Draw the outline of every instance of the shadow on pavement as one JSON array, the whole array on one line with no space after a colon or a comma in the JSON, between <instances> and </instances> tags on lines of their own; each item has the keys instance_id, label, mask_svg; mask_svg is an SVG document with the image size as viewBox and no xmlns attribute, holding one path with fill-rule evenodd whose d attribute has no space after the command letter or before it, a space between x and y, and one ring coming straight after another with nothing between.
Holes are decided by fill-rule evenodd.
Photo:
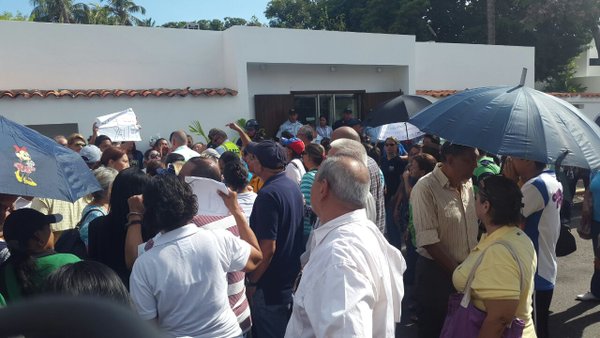
<instances>
[{"instance_id":1,"label":"shadow on pavement","mask_svg":"<svg viewBox=\"0 0 600 338\"><path fill-rule=\"evenodd\" d=\"M550 314L550 332L556 337L573 338L577 337L578 338L584 336L584 331L588 326L600 322L600 312L596 310L586 315L583 313L585 313L599 306L600 306L600 302L586 301L588 302L580 302L564 311L559 313Z\"/></svg>"}]
</instances>

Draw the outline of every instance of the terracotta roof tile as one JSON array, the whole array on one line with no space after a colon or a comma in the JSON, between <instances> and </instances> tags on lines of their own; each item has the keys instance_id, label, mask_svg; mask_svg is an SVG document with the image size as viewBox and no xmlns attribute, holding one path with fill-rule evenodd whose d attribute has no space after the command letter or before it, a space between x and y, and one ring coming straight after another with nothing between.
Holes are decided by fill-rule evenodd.
<instances>
[{"instance_id":1,"label":"terracotta roof tile","mask_svg":"<svg viewBox=\"0 0 600 338\"><path fill-rule=\"evenodd\" d=\"M238 92L228 88L210 88L190 89L189 87L181 89L167 89L163 88L153 89L90 89L86 90L76 89L47 90L27 89L0 90L0 99L5 98L32 98L36 97L45 98L53 97L58 98L69 97L73 98L84 97L88 98L97 97L104 98L111 95L114 97L134 97L138 96L145 97L151 96L160 97L171 97L178 96L182 97L191 96L236 96Z\"/></svg>"},{"instance_id":2,"label":"terracotta roof tile","mask_svg":"<svg viewBox=\"0 0 600 338\"><path fill-rule=\"evenodd\" d=\"M415 95L431 96L429 97L441 98L449 96L461 91L459 90L417 90ZM580 97L583 98L600 98L600 93L578 93L556 92L548 92L547 94L557 97L562 98Z\"/></svg>"}]
</instances>

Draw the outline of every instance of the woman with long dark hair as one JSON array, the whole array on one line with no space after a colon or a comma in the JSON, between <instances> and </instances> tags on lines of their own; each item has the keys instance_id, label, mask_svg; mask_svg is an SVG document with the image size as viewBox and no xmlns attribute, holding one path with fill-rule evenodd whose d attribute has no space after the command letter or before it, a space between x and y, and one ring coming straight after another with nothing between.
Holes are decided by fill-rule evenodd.
<instances>
[{"instance_id":1,"label":"woman with long dark hair","mask_svg":"<svg viewBox=\"0 0 600 338\"><path fill-rule=\"evenodd\" d=\"M121 278L124 284L128 286L130 270L126 267L124 254L125 244L127 217L130 211L127 201L130 196L141 194L151 178L136 167L132 167L124 170L118 174L113 183L110 198L108 215L99 217L89 224L88 251L89 259L103 263L113 269ZM147 234L143 228L142 235L145 240L150 238L155 234Z\"/></svg>"},{"instance_id":2,"label":"woman with long dark hair","mask_svg":"<svg viewBox=\"0 0 600 338\"><path fill-rule=\"evenodd\" d=\"M49 224L62 221L62 215L45 215L33 209L26 208L14 211L8 216L4 225L4 237L11 255L6 262L0 266L0 292L9 303L40 292L47 276L55 270L66 264L81 261L78 257L72 254L54 253L54 237Z\"/></svg>"}]
</instances>

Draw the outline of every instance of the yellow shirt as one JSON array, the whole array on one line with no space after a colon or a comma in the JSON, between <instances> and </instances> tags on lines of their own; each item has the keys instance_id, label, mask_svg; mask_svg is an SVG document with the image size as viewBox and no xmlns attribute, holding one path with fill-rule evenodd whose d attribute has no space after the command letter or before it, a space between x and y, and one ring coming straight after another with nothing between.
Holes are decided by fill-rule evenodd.
<instances>
[{"instance_id":1,"label":"yellow shirt","mask_svg":"<svg viewBox=\"0 0 600 338\"><path fill-rule=\"evenodd\" d=\"M457 267L453 274L453 283L456 290L463 291L466 285L469 273L480 255L489 246L475 274L472 284L471 298L474 306L481 310L486 311L484 300L520 300L515 316L525 321L526 326L523 332L523 337L536 337L531 315L532 311L532 298L534 278L537 264L537 259L533 245L527 235L517 227L503 226L498 229L488 236L484 234L480 242L472 251L463 263ZM518 264L506 247L499 244L490 246L495 242L501 240L508 242L520 261L523 271L523 283L522 290L520 283L521 278Z\"/></svg>"},{"instance_id":2,"label":"yellow shirt","mask_svg":"<svg viewBox=\"0 0 600 338\"><path fill-rule=\"evenodd\" d=\"M33 198L31 208L32 208L44 214L61 214L64 219L60 222L55 224L51 224L51 230L54 232L63 231L74 228L81 219L83 209L91 202L91 198L89 196L85 196L73 203L65 201L45 198Z\"/></svg>"}]
</instances>

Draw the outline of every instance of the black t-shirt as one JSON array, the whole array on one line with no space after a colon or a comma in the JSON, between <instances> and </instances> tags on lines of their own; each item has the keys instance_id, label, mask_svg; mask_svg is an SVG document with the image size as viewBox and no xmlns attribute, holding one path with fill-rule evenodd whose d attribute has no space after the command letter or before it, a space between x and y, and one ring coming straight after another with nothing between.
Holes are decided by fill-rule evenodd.
<instances>
[{"instance_id":1,"label":"black t-shirt","mask_svg":"<svg viewBox=\"0 0 600 338\"><path fill-rule=\"evenodd\" d=\"M402 179L402 175L407 165L407 161L403 159L397 156L390 160L386 159L382 160L381 169L384 175L386 189L385 200L387 204L390 198L395 194Z\"/></svg>"},{"instance_id":2,"label":"black t-shirt","mask_svg":"<svg viewBox=\"0 0 600 338\"><path fill-rule=\"evenodd\" d=\"M303 242L303 199L298 185L290 179L282 172L268 179L258 193L250 218L250 225L258 240L276 240L275 252L268 268L258 282L258 288L263 289L266 305L272 305L289 304L292 300L292 292L293 284L300 270L300 255L304 251Z\"/></svg>"}]
</instances>

